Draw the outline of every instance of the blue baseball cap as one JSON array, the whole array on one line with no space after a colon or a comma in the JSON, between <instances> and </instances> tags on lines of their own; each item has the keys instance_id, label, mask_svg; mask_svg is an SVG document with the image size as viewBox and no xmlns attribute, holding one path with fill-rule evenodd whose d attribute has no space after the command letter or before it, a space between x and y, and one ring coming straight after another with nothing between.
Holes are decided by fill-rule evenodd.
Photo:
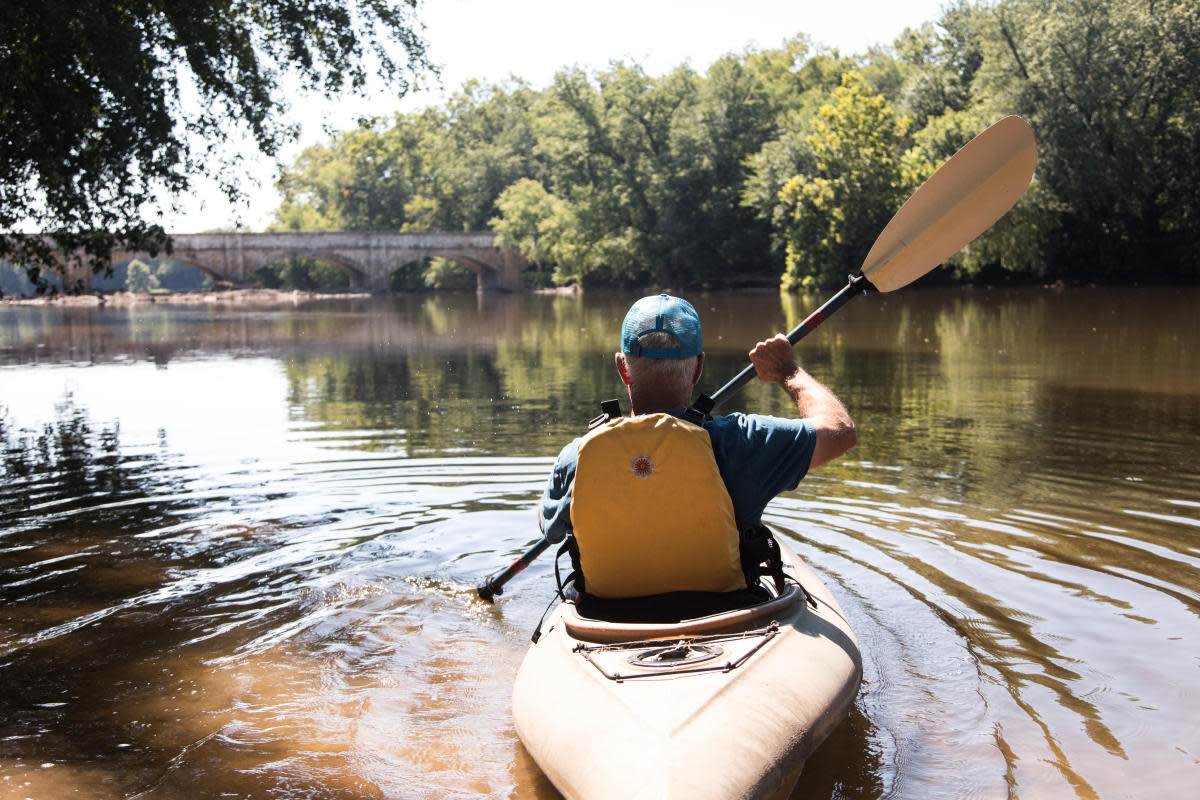
<instances>
[{"instance_id":1,"label":"blue baseball cap","mask_svg":"<svg viewBox=\"0 0 1200 800\"><path fill-rule=\"evenodd\" d=\"M698 356L702 352L703 346L700 320L694 307L685 300L665 294L642 298L634 303L627 313L622 326L622 353L639 357L680 359ZM641 336L656 332L667 333L679 344L675 347L643 348L638 341Z\"/></svg>"}]
</instances>

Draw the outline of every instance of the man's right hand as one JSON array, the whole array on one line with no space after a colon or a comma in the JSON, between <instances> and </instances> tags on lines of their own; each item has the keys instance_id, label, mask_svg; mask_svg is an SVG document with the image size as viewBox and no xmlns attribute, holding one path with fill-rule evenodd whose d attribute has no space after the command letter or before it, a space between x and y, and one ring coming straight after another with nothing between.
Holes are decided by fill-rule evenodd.
<instances>
[{"instance_id":1,"label":"man's right hand","mask_svg":"<svg viewBox=\"0 0 1200 800\"><path fill-rule=\"evenodd\" d=\"M792 345L783 334L778 334L771 339L759 342L749 353L749 359L754 366L759 380L766 383L782 383L794 375L801 368L795 357Z\"/></svg>"},{"instance_id":2,"label":"man's right hand","mask_svg":"<svg viewBox=\"0 0 1200 800\"><path fill-rule=\"evenodd\" d=\"M857 434L855 426L845 407L833 393L802 369L795 357L792 346L784 335L778 334L773 338L759 343L750 351L749 356L759 378L763 382L780 384L794 402L799 413L812 421L817 437L810 467L815 467L837 458L857 443Z\"/></svg>"}]
</instances>

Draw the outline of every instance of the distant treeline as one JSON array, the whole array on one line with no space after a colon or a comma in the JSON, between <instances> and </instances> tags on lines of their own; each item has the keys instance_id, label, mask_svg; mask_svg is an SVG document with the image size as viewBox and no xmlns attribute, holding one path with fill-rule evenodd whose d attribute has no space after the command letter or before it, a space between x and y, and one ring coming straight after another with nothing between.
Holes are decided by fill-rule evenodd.
<instances>
[{"instance_id":1,"label":"distant treeline","mask_svg":"<svg viewBox=\"0 0 1200 800\"><path fill-rule=\"evenodd\" d=\"M110 271L97 273L91 280L90 288L102 291L124 291L155 294L167 294L175 292L205 291L211 289L213 283L211 277L200 271L186 265L166 260L146 259L134 259L128 262L113 265ZM42 286L30 279L27 268L0 261L0 296L15 297L32 296L49 292L62 292L61 279L43 271L39 277Z\"/></svg>"},{"instance_id":2,"label":"distant treeline","mask_svg":"<svg viewBox=\"0 0 1200 800\"><path fill-rule=\"evenodd\" d=\"M91 280L90 288L102 291L125 291L154 294L167 294L175 292L205 291L211 289L213 283L211 277L196 269L176 262L152 259L134 259L128 262L114 265L110 271L97 273ZM30 279L27 268L0 261L0 297L26 297L49 292L55 293L63 291L61 280L52 274L42 272L39 277L42 286Z\"/></svg>"},{"instance_id":3,"label":"distant treeline","mask_svg":"<svg viewBox=\"0 0 1200 800\"><path fill-rule=\"evenodd\" d=\"M180 292L204 292L214 288L212 276L185 264L160 259L134 260L113 265L109 271L96 273L89 283L89 290L104 292L130 292L152 294L168 294ZM297 290L346 290L350 288L349 274L332 263L306 258L285 258L253 273L246 282L251 286L272 289ZM391 275L389 289L399 292L475 289L476 275L466 267L442 258L430 258L404 265ZM27 268L0 260L0 297L30 297L64 292L62 282L56 275L42 271L36 280L31 279Z\"/></svg>"},{"instance_id":4,"label":"distant treeline","mask_svg":"<svg viewBox=\"0 0 1200 800\"><path fill-rule=\"evenodd\" d=\"M835 284L857 269L878 232L912 190L955 150L994 121L1014 112L1031 121L1040 144L1036 183L1015 210L954 260L952 274L961 280L1194 281L1200 267L1200 0L1009 0L960 3L949 4L938 21L907 30L892 44L855 57L817 48L801 35L774 49L726 55L701 75L685 65L655 77L636 65L615 63L599 74L566 68L543 90L515 81L495 87L469 82L443 106L371 121L305 151L280 180L284 197L275 227L290 230L495 230L504 244L517 247L555 283L721 285L764 274L778 276L785 288Z\"/></svg>"}]
</instances>

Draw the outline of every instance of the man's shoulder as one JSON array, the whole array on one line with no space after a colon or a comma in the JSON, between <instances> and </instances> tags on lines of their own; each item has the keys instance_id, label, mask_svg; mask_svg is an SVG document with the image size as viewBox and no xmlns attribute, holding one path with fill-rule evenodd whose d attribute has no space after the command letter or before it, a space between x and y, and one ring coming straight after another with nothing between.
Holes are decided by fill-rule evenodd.
<instances>
[{"instance_id":1,"label":"man's shoulder","mask_svg":"<svg viewBox=\"0 0 1200 800\"><path fill-rule=\"evenodd\" d=\"M734 413L718 416L704 422L704 427L712 435L720 436L741 435L752 435L777 431L785 431L798 434L812 429L812 422L803 418L788 418L759 414Z\"/></svg>"}]
</instances>

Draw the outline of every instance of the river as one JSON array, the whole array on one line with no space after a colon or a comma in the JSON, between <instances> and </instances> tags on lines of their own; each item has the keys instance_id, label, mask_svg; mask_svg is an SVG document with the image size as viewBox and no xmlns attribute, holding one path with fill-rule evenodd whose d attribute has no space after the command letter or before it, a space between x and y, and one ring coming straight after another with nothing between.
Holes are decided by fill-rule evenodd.
<instances>
[{"instance_id":1,"label":"river","mask_svg":"<svg viewBox=\"0 0 1200 800\"><path fill-rule=\"evenodd\" d=\"M629 294L572 297L458 295L317 303L290 308L0 306L0 798L542 798L556 795L518 743L510 719L510 683L536 621L553 596L553 565L546 556L517 578L494 608L475 599L473 585L537 540L535 505L557 449L583 429L600 400L621 395L611 357ZM864 652L864 682L852 715L811 759L795 798L1194 797L1200 764L1200 288L1141 288L914 290L858 298L797 348L802 364L841 396L859 425L859 446L772 503L766 518L829 585L852 623ZM751 343L797 322L822 299L762 293L697 293L709 356L702 388L712 391L741 368ZM753 383L728 408L787 414L782 391Z\"/></svg>"}]
</instances>

